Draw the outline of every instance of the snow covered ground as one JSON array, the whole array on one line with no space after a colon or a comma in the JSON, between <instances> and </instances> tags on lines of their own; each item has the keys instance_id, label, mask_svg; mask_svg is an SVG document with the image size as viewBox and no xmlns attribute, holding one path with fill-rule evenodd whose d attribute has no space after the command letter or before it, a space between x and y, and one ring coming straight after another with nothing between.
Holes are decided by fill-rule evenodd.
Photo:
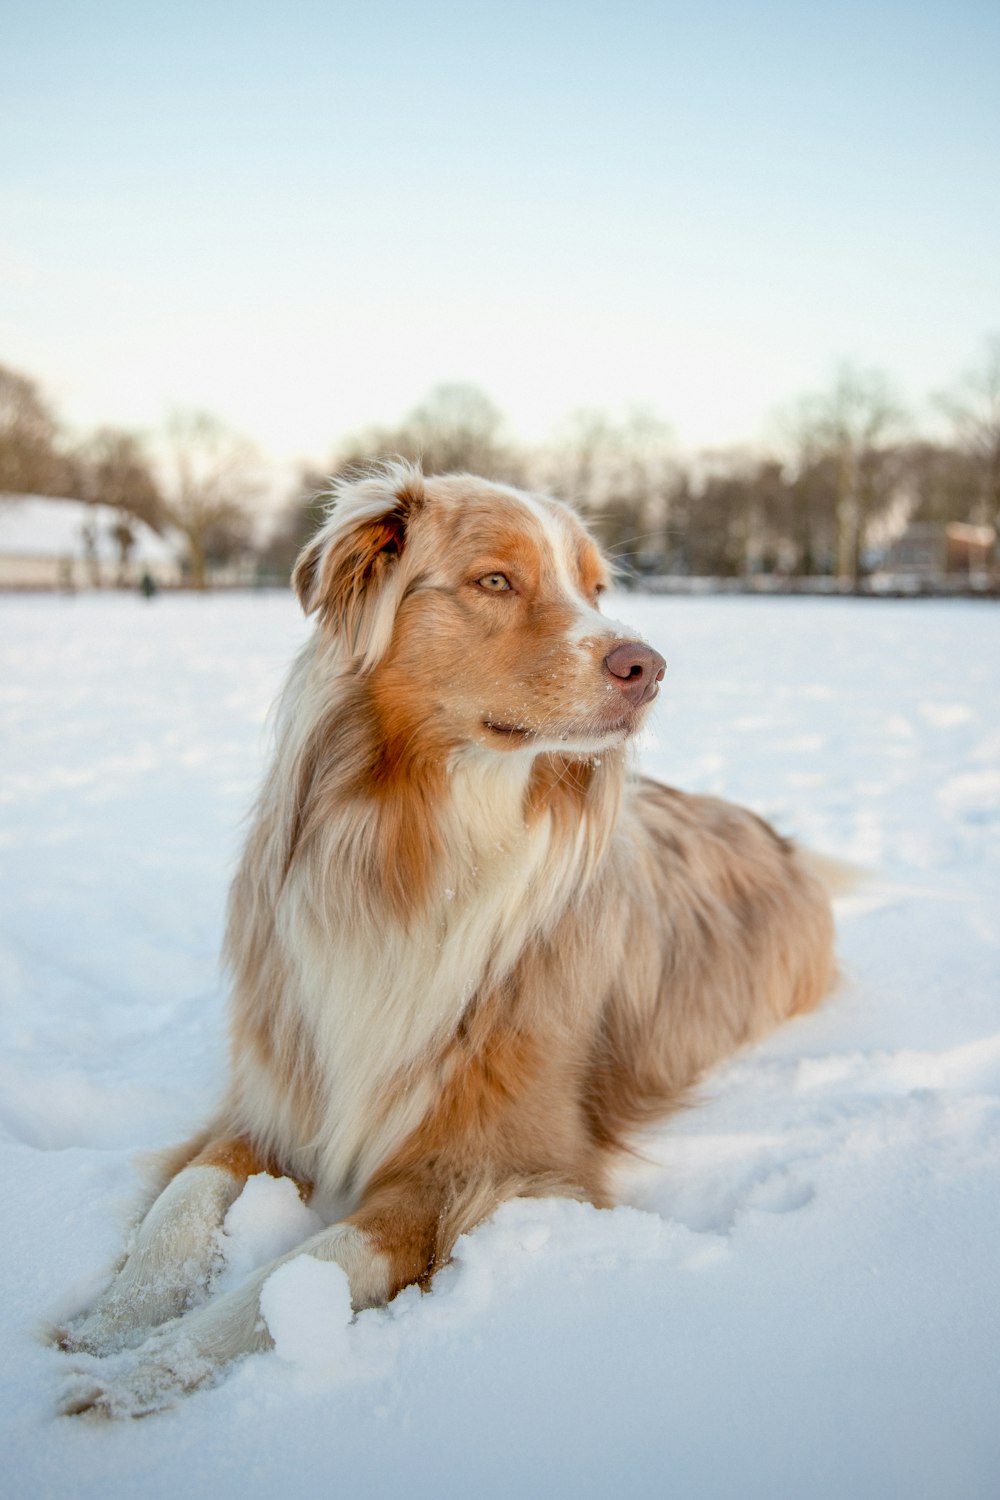
<instances>
[{"instance_id":1,"label":"snow covered ground","mask_svg":"<svg viewBox=\"0 0 1000 1500\"><path fill-rule=\"evenodd\" d=\"M746 802L807 844L875 867L879 876L839 911L844 987L822 1008L711 1076L698 1106L659 1128L622 1180L625 1207L608 1213L564 1202L512 1203L463 1242L427 1297L413 1291L349 1324L338 1278L302 1262L268 1285L267 1312L279 1349L244 1361L224 1383L151 1420L114 1424L54 1417L64 1358L36 1338L37 1324L72 1314L103 1284L138 1187L132 1153L180 1139L207 1111L224 1064L223 991L216 965L225 887L266 748L265 714L305 626L289 596L223 597L0 598L0 1214L3 1218L0 1311L0 1490L13 1497L404 1496L852 1497L996 1497L1000 1476L1000 610L983 603L627 598L613 605L668 656L668 681L641 759L654 775ZM230 1214L225 1238L231 1278L310 1227L289 1185L255 1179Z\"/></svg>"}]
</instances>

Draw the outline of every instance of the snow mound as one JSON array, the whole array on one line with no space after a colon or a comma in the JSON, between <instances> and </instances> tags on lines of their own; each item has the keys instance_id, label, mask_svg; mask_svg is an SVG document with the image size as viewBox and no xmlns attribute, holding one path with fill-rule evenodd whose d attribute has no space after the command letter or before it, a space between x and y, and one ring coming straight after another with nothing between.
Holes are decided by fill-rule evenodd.
<instances>
[{"instance_id":1,"label":"snow mound","mask_svg":"<svg viewBox=\"0 0 1000 1500\"><path fill-rule=\"evenodd\" d=\"M267 1278L261 1293L260 1306L277 1353L285 1361L309 1371L318 1371L345 1361L348 1350L348 1328L353 1315L347 1274L339 1265L304 1254L284 1263Z\"/></svg>"},{"instance_id":2,"label":"snow mound","mask_svg":"<svg viewBox=\"0 0 1000 1500\"><path fill-rule=\"evenodd\" d=\"M302 1201L296 1184L289 1178L276 1179L265 1174L258 1174L248 1179L241 1194L230 1207L218 1237L218 1248L224 1265L216 1284L218 1290L224 1291L240 1284L250 1272L287 1253L322 1228L322 1220Z\"/></svg>"}]
</instances>

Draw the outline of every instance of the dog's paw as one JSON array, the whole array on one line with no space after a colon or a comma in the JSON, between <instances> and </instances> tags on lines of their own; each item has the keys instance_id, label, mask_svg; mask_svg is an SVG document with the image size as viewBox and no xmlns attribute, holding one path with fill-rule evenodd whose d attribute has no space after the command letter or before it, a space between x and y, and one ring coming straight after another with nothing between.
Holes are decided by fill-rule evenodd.
<instances>
[{"instance_id":1,"label":"dog's paw","mask_svg":"<svg viewBox=\"0 0 1000 1500\"><path fill-rule=\"evenodd\" d=\"M113 1414L106 1401L107 1385L100 1377L82 1369L75 1369L63 1380L61 1392L57 1401L57 1414L68 1416L83 1415L109 1417Z\"/></svg>"},{"instance_id":2,"label":"dog's paw","mask_svg":"<svg viewBox=\"0 0 1000 1500\"><path fill-rule=\"evenodd\" d=\"M151 1335L152 1325L141 1320L123 1317L120 1310L97 1309L52 1330L52 1341L65 1353L101 1356L110 1355L141 1344Z\"/></svg>"},{"instance_id":3,"label":"dog's paw","mask_svg":"<svg viewBox=\"0 0 1000 1500\"><path fill-rule=\"evenodd\" d=\"M51 1342L64 1352L72 1354L84 1354L101 1355L109 1353L120 1347L109 1328L100 1326L94 1319L86 1316L52 1328L49 1337Z\"/></svg>"},{"instance_id":4,"label":"dog's paw","mask_svg":"<svg viewBox=\"0 0 1000 1500\"><path fill-rule=\"evenodd\" d=\"M200 1305L208 1292L205 1286L183 1282L157 1287L122 1284L119 1279L92 1308L53 1331L52 1341L66 1353L87 1354L103 1357L141 1346L161 1327L170 1323Z\"/></svg>"},{"instance_id":5,"label":"dog's paw","mask_svg":"<svg viewBox=\"0 0 1000 1500\"><path fill-rule=\"evenodd\" d=\"M64 1415L91 1415L112 1418L140 1417L167 1409L182 1396L210 1383L218 1373L217 1365L198 1351L191 1339L172 1331L155 1334L137 1349L74 1365L64 1383L57 1410Z\"/></svg>"}]
</instances>

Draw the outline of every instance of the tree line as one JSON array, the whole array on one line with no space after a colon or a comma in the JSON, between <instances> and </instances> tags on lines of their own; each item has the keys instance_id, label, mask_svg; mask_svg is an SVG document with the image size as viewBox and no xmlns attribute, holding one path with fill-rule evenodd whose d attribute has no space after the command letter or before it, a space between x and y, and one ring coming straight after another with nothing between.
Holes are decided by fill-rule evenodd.
<instances>
[{"instance_id":1,"label":"tree line","mask_svg":"<svg viewBox=\"0 0 1000 1500\"><path fill-rule=\"evenodd\" d=\"M263 576L286 578L299 548L322 518L329 481L374 460L401 457L420 462L427 473L465 471L555 494L579 505L609 552L626 571L699 575L828 575L856 583L877 559L880 542L913 522L964 522L1000 531L1000 335L987 339L977 365L934 400L944 436L921 435L885 374L844 365L826 389L802 398L776 415L771 450L729 447L682 457L668 424L649 410L634 410L620 420L600 411L575 412L544 444L518 443L497 406L475 385L439 385L399 423L355 432L336 445L324 470L305 470L265 543L255 540L255 504L264 487L264 466L250 443L204 412L173 416L155 448L139 434L108 426L70 442L36 381L0 365L0 493L68 496L112 506L121 518L116 537L125 557L135 519L181 534L190 583L203 587L213 565L253 553Z\"/></svg>"},{"instance_id":2,"label":"tree line","mask_svg":"<svg viewBox=\"0 0 1000 1500\"><path fill-rule=\"evenodd\" d=\"M193 587L205 588L211 567L252 551L255 545L254 504L263 487L263 465L252 444L206 412L173 413L159 439L156 454L145 435L107 425L76 441L68 437L36 380L0 364L0 497L23 495L49 496L107 505L116 511L114 538L123 565L135 545L135 522L144 522L159 533L172 528L183 539L185 572Z\"/></svg>"},{"instance_id":3,"label":"tree line","mask_svg":"<svg viewBox=\"0 0 1000 1500\"><path fill-rule=\"evenodd\" d=\"M800 576L830 575L856 583L870 569L881 540L915 521L944 525L956 521L1000 529L1000 335L987 340L979 363L934 401L947 436L922 437L885 374L844 365L825 390L806 396L776 415L773 450L729 447L682 458L669 425L650 410L634 410L618 421L601 411L577 411L542 445L529 448L510 437L502 412L480 391L467 385L439 386L396 427L373 427L353 435L335 449L327 473L307 472L270 545L268 556L276 570L285 570L322 515L329 480L375 458L398 456L422 462L426 472L464 470L555 494L580 506L612 557L632 571L730 577L766 573Z\"/></svg>"}]
</instances>

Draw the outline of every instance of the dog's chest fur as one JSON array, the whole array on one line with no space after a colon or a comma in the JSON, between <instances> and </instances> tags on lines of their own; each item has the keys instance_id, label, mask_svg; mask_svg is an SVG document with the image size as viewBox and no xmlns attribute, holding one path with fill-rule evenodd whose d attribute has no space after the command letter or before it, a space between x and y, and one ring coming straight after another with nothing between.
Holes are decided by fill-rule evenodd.
<instances>
[{"instance_id":1,"label":"dog's chest fur","mask_svg":"<svg viewBox=\"0 0 1000 1500\"><path fill-rule=\"evenodd\" d=\"M357 908L317 912L309 896L314 885L308 868L290 873L277 911L276 936L282 946L285 983L281 1004L301 1018L316 1075L319 1109L310 1140L302 1139L301 1118L282 1078L261 1058L244 1059L243 1097L255 1100L257 1133L272 1142L277 1153L315 1183L318 1203L339 1209L422 1120L440 1087L438 1058L472 1000L498 984L520 958L527 944L552 924L579 878L579 849L561 850L547 815L525 822L525 799L532 766L527 756L487 757L475 752L457 758L449 773L449 799L441 809L439 828L445 852L435 889L424 910L406 925L386 914L359 921ZM337 859L337 831L332 829L326 858Z\"/></svg>"}]
</instances>

